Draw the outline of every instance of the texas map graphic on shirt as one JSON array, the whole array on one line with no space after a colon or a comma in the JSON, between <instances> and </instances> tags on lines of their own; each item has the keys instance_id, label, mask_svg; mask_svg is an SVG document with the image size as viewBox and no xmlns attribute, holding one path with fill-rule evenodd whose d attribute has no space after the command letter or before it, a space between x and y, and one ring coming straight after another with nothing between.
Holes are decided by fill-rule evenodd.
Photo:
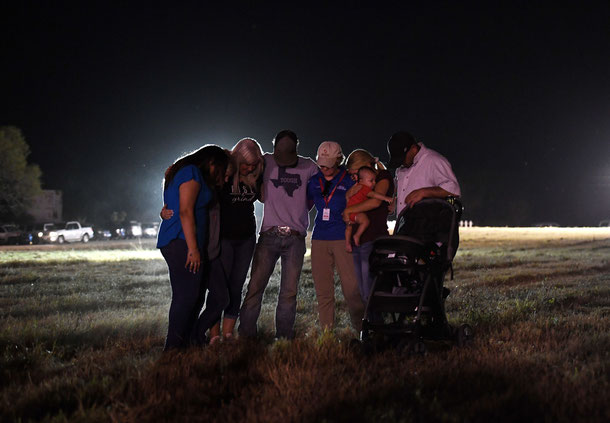
<instances>
[{"instance_id":1,"label":"texas map graphic on shirt","mask_svg":"<svg viewBox=\"0 0 610 423\"><path fill-rule=\"evenodd\" d=\"M288 196L292 197L295 190L296 190L300 187L302 183L301 178L299 174L294 174L288 173L285 167L278 167L278 175L277 179L271 179L271 181L276 188L283 186Z\"/></svg>"}]
</instances>

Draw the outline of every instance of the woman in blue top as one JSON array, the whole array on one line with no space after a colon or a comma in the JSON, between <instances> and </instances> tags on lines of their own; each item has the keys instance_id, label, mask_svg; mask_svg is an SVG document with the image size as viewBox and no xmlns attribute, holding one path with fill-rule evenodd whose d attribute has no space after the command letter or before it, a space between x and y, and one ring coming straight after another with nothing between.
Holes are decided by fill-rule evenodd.
<instances>
[{"instance_id":1,"label":"woman in blue top","mask_svg":"<svg viewBox=\"0 0 610 423\"><path fill-rule=\"evenodd\" d=\"M311 256L312 274L318 302L318 308L320 323L323 329L332 329L334 325L335 302L334 269L336 265L340 278L343 294L347 304L352 324L356 330L360 331L364 308L357 282L352 255L345 248L345 223L342 217L342 213L346 206L346 191L354 184L345 168L341 165L343 161L343 155L340 145L335 142L328 141L323 143L318 147L317 161L320 171L309 180L307 189L308 197L315 205L317 212L312 237Z\"/></svg>"},{"instance_id":2,"label":"woman in blue top","mask_svg":"<svg viewBox=\"0 0 610 423\"><path fill-rule=\"evenodd\" d=\"M207 145L179 159L165 173L163 200L167 208L180 211L161 223L158 235L157 245L168 265L172 294L169 316L168 331L164 350L188 346L193 328L201 308L205 290L202 284L202 254L205 249L207 220L207 206L213 198L213 186L222 184L229 159L220 147L213 145Z\"/></svg>"}]
</instances>

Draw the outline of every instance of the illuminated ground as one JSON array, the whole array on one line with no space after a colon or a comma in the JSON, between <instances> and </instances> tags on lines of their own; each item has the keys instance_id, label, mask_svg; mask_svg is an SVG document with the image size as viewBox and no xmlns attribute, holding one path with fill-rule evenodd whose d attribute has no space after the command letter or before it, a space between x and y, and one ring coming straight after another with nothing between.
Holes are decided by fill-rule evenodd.
<instances>
[{"instance_id":1,"label":"illuminated ground","mask_svg":"<svg viewBox=\"0 0 610 423\"><path fill-rule=\"evenodd\" d=\"M261 311L259 343L224 343L214 347L166 355L161 354L170 298L167 268L152 240L78 243L59 246L0 246L0 421L190 421L247 422L324 421L535 421L606 422L610 416L607 400L610 339L610 228L461 228L461 246L454 262L455 279L445 281L451 292L446 304L449 320L454 324L469 323L476 331L473 347L462 349L432 344L426 357L401 356L393 351L366 358L346 347L356 334L350 329L345 303L338 284L336 330L331 334L320 334L309 257L303 268L297 306L296 341L273 343L274 312L279 286L279 265L269 283Z\"/></svg>"}]
</instances>

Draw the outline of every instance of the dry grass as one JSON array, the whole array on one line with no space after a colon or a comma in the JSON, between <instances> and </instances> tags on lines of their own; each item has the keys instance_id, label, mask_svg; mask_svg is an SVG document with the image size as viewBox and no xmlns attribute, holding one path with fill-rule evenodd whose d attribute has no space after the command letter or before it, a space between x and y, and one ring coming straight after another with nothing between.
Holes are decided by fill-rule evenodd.
<instances>
[{"instance_id":1,"label":"dry grass","mask_svg":"<svg viewBox=\"0 0 610 423\"><path fill-rule=\"evenodd\" d=\"M444 343L430 344L426 357L404 357L390 351L368 358L347 347L354 333L350 330L345 306L338 288L339 309L336 333L319 334L309 262L304 267L298 305L296 341L272 343L274 306L277 295L277 271L271 282L261 314L262 336L258 342L236 342L171 354L161 354L170 294L165 265L150 243L94 243L56 248L1 248L0 258L0 420L5 421L307 421L609 421L610 413L607 403L610 338L610 233L609 229L557 228L547 229L465 228L455 266L455 279L445 284L453 290L446 305L451 322L469 322L476 330L475 344L463 350Z\"/></svg>"}]
</instances>

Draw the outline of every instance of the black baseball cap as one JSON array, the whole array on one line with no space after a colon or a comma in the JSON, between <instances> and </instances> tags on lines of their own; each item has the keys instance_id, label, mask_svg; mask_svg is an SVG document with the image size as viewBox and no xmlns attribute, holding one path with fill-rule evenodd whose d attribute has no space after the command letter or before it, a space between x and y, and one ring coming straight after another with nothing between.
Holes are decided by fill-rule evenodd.
<instances>
[{"instance_id":1,"label":"black baseball cap","mask_svg":"<svg viewBox=\"0 0 610 423\"><path fill-rule=\"evenodd\" d=\"M394 169L403 165L407 152L416 142L415 138L409 133L405 131L400 131L393 134L390 138L387 144L387 149L389 156L389 161L388 166Z\"/></svg>"}]
</instances>

